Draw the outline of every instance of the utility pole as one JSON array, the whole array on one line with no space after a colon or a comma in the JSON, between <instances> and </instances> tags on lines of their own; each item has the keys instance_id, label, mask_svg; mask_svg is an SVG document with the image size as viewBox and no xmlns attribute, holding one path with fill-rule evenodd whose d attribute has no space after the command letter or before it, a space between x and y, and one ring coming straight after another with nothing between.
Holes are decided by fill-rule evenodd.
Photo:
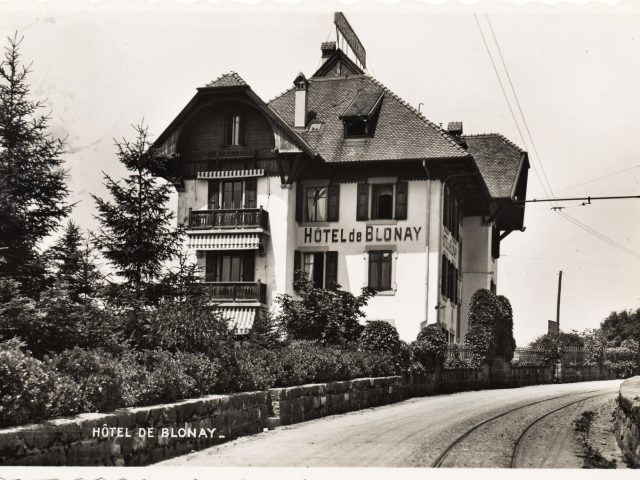
<instances>
[{"instance_id":1,"label":"utility pole","mask_svg":"<svg viewBox=\"0 0 640 480\"><path fill-rule=\"evenodd\" d=\"M563 272L559 271L558 285L557 304L557 312L556 319L558 331L558 334L560 331L560 314L561 294L562 278Z\"/></svg>"}]
</instances>

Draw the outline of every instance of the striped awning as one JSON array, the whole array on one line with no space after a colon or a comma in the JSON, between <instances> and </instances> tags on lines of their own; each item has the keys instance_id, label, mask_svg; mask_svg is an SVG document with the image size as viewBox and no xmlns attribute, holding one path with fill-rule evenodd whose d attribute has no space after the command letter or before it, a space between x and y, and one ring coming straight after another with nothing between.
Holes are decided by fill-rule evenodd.
<instances>
[{"instance_id":1,"label":"striped awning","mask_svg":"<svg viewBox=\"0 0 640 480\"><path fill-rule=\"evenodd\" d=\"M245 169L243 170L217 171L202 171L197 173L197 179L223 179L240 178L255 177L264 176L264 169Z\"/></svg>"},{"instance_id":2,"label":"striped awning","mask_svg":"<svg viewBox=\"0 0 640 480\"><path fill-rule=\"evenodd\" d=\"M248 334L250 331L253 325L257 311L257 307L221 307L222 317L228 320L230 329L235 327L237 334Z\"/></svg>"},{"instance_id":3,"label":"striped awning","mask_svg":"<svg viewBox=\"0 0 640 480\"><path fill-rule=\"evenodd\" d=\"M231 234L218 233L214 234L188 234L188 248L199 250L259 250L261 242L260 234L256 233L247 233Z\"/></svg>"}]
</instances>

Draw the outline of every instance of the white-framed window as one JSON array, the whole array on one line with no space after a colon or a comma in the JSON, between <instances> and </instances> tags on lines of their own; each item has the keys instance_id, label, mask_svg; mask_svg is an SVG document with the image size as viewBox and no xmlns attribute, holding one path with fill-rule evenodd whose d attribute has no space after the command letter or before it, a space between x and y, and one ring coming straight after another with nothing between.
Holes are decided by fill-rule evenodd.
<instances>
[{"instance_id":1,"label":"white-framed window","mask_svg":"<svg viewBox=\"0 0 640 480\"><path fill-rule=\"evenodd\" d=\"M305 221L314 222L324 222L327 218L327 189L325 185L320 187L306 187L305 210Z\"/></svg>"},{"instance_id":2,"label":"white-framed window","mask_svg":"<svg viewBox=\"0 0 640 480\"><path fill-rule=\"evenodd\" d=\"M377 291L391 291L393 286L392 278L393 258L394 252L390 250L372 250L368 252L369 256L368 263L368 286Z\"/></svg>"}]
</instances>

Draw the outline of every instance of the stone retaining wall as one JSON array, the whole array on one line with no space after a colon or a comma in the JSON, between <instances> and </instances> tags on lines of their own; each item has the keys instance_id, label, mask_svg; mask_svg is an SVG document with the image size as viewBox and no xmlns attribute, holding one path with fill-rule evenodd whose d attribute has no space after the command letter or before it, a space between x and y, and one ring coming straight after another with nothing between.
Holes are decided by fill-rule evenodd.
<instances>
[{"instance_id":1,"label":"stone retaining wall","mask_svg":"<svg viewBox=\"0 0 640 480\"><path fill-rule=\"evenodd\" d=\"M211 446L239 436L261 432L265 428L287 425L335 414L393 403L406 398L487 388L515 387L554 382L552 367L514 367L498 361L492 368L445 370L426 375L403 378L399 376L369 378L285 388L276 388L263 392L242 393L230 395L215 395L164 405L124 409L106 414L85 414L69 419L58 419L38 424L0 430L0 465L144 465ZM638 459L638 429L640 424L639 403L632 404L628 400L619 419L620 441L629 444L628 450ZM562 378L590 380L604 372L587 371L580 374L568 372ZM109 435L95 434L95 430L109 431ZM625 398L633 398L630 392Z\"/></svg>"},{"instance_id":2,"label":"stone retaining wall","mask_svg":"<svg viewBox=\"0 0 640 480\"><path fill-rule=\"evenodd\" d=\"M615 428L617 441L623 453L632 466L636 468L640 467L640 375L626 380L621 384L620 389L616 414Z\"/></svg>"},{"instance_id":3,"label":"stone retaining wall","mask_svg":"<svg viewBox=\"0 0 640 480\"><path fill-rule=\"evenodd\" d=\"M278 388L269 390L271 419L270 426L287 425L335 414L398 402L403 399L403 386L402 377L396 376L387 377L369 378L285 388Z\"/></svg>"},{"instance_id":4,"label":"stone retaining wall","mask_svg":"<svg viewBox=\"0 0 640 480\"><path fill-rule=\"evenodd\" d=\"M202 449L238 436L261 432L266 424L267 416L266 392L255 392L230 395L215 395L165 405L124 409L107 414L83 414L70 419L58 419L38 424L0 430L0 465L66 465L70 466L97 465L145 465L192 451Z\"/></svg>"}]
</instances>

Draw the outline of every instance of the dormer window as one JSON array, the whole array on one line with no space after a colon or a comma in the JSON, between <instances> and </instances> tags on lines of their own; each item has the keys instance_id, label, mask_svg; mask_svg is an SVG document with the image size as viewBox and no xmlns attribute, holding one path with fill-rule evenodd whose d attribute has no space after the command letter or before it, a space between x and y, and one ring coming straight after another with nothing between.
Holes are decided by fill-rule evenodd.
<instances>
[{"instance_id":1,"label":"dormer window","mask_svg":"<svg viewBox=\"0 0 640 480\"><path fill-rule=\"evenodd\" d=\"M344 120L344 138L363 137L368 136L368 118L363 116L349 118Z\"/></svg>"},{"instance_id":2,"label":"dormer window","mask_svg":"<svg viewBox=\"0 0 640 480\"><path fill-rule=\"evenodd\" d=\"M364 89L358 92L354 98L340 116L344 124L344 138L355 138L370 137L374 136L377 119L384 95L383 91L379 87L371 90Z\"/></svg>"},{"instance_id":3,"label":"dormer window","mask_svg":"<svg viewBox=\"0 0 640 480\"><path fill-rule=\"evenodd\" d=\"M225 146L241 146L243 142L243 130L242 117L236 114L232 114L227 116L225 120Z\"/></svg>"}]
</instances>

